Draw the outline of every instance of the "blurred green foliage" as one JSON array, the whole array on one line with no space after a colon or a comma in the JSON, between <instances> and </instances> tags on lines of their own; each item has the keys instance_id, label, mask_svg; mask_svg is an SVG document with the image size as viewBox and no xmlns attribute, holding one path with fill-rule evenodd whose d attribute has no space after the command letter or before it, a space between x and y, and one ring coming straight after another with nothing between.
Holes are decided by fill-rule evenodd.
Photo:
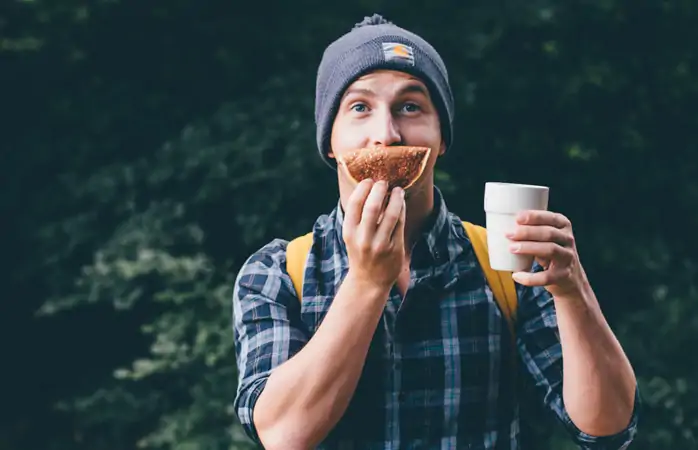
<instances>
[{"instance_id":1,"label":"blurred green foliage","mask_svg":"<svg viewBox=\"0 0 698 450\"><path fill-rule=\"evenodd\" d=\"M607 315L634 363L646 406L634 449L698 449L696 337L697 261L698 148L697 2L595 0L568 2L550 0L493 2L363 0L352 5L315 1L248 3L243 6L217 0L54 2L16 0L0 13L0 97L5 108L0 171L4 187L0 202L7 227L1 247L7 252L0 268L8 310L0 316L5 358L0 449L109 450L132 448L195 450L247 448L231 410L236 380L230 325L232 280L246 256L273 237L291 238L309 229L317 215L329 211L336 203L335 175L317 157L313 118L314 74L325 45L367 15L377 12L431 40L447 62L457 103L455 145L440 163L437 179L453 212L482 224L482 191L485 180L533 182L551 185L551 207L573 219L583 261ZM556 440L550 448L570 448Z\"/></svg>"}]
</instances>

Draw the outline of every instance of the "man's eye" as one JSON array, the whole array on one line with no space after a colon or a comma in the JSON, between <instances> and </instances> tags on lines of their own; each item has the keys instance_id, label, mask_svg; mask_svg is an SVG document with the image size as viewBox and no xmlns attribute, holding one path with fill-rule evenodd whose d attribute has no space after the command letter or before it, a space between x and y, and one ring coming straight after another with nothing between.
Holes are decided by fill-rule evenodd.
<instances>
[{"instance_id":1,"label":"man's eye","mask_svg":"<svg viewBox=\"0 0 698 450\"><path fill-rule=\"evenodd\" d=\"M367 111L367 107L365 104L359 103L355 103L357 104L352 105L350 109L358 113L362 113Z\"/></svg>"},{"instance_id":2,"label":"man's eye","mask_svg":"<svg viewBox=\"0 0 698 450\"><path fill-rule=\"evenodd\" d=\"M407 103L403 105L403 110L408 113L415 112L419 111L420 109L419 105L418 105L414 103Z\"/></svg>"}]
</instances>

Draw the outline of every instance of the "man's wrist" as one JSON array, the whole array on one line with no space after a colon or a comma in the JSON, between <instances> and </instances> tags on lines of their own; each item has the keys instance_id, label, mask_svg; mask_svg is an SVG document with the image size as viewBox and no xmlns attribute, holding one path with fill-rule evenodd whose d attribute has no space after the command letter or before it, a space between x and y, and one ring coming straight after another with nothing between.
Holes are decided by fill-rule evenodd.
<instances>
[{"instance_id":1,"label":"man's wrist","mask_svg":"<svg viewBox=\"0 0 698 450\"><path fill-rule=\"evenodd\" d=\"M564 316L570 318L574 318L574 321L582 320L584 323L591 319L599 319L603 320L603 315L594 292L590 285L586 285L579 289L571 290L561 295L553 296L553 298L558 317Z\"/></svg>"},{"instance_id":2,"label":"man's wrist","mask_svg":"<svg viewBox=\"0 0 698 450\"><path fill-rule=\"evenodd\" d=\"M382 285L361 274L354 272L350 268L343 282L343 283L362 298L369 299L374 299L387 300L392 286L388 286Z\"/></svg>"}]
</instances>

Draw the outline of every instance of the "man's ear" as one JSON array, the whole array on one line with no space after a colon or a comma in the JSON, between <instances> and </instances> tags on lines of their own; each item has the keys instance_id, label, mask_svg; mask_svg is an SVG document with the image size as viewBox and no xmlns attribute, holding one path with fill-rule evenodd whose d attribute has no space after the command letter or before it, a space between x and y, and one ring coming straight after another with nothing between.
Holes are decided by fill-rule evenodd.
<instances>
[{"instance_id":1,"label":"man's ear","mask_svg":"<svg viewBox=\"0 0 698 450\"><path fill-rule=\"evenodd\" d=\"M444 154L445 154L446 149L446 145L444 140L442 139L439 149L438 155L441 156Z\"/></svg>"}]
</instances>

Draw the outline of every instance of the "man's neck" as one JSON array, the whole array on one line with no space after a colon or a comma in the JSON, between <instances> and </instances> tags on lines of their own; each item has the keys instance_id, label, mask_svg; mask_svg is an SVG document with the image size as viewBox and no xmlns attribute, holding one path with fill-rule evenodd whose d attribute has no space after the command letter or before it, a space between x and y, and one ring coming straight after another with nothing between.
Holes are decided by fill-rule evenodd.
<instances>
[{"instance_id":1,"label":"man's neck","mask_svg":"<svg viewBox=\"0 0 698 450\"><path fill-rule=\"evenodd\" d=\"M411 251L414 245L423 231L423 228L434 208L434 196L433 189L423 189L406 199L407 210L405 228L405 249L407 258L411 257Z\"/></svg>"}]
</instances>

